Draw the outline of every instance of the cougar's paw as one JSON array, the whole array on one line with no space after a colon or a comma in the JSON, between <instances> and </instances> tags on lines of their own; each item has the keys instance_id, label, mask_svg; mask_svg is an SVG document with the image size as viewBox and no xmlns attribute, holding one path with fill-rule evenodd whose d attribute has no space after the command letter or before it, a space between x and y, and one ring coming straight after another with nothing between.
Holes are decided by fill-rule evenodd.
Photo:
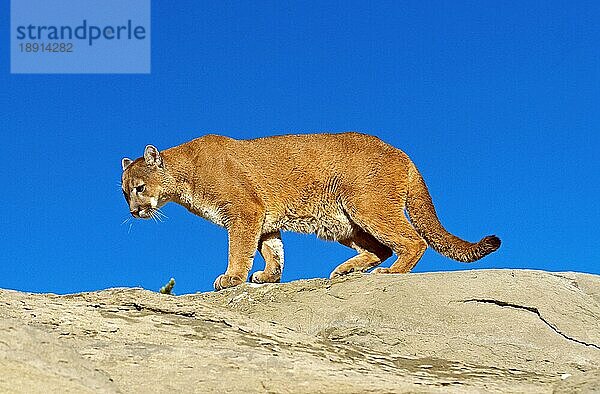
<instances>
[{"instance_id":1,"label":"cougar's paw","mask_svg":"<svg viewBox=\"0 0 600 394\"><path fill-rule=\"evenodd\" d=\"M381 268L381 267L373 270L372 273L377 274L387 274L392 273L390 269L388 268Z\"/></svg>"},{"instance_id":2,"label":"cougar's paw","mask_svg":"<svg viewBox=\"0 0 600 394\"><path fill-rule=\"evenodd\" d=\"M256 271L256 272L252 274L250 281L254 283L260 284L265 283L279 283L281 278L281 275L277 275L263 271Z\"/></svg>"},{"instance_id":3,"label":"cougar's paw","mask_svg":"<svg viewBox=\"0 0 600 394\"><path fill-rule=\"evenodd\" d=\"M228 275L224 274L218 276L215 281L214 284L214 289L217 291L227 288L236 286L244 282L243 278Z\"/></svg>"}]
</instances>

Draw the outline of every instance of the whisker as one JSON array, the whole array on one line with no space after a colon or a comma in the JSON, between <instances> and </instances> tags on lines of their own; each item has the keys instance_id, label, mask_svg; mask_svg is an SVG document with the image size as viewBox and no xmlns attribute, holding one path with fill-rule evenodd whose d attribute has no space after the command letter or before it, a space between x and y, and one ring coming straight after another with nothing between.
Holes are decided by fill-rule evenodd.
<instances>
[{"instance_id":1,"label":"whisker","mask_svg":"<svg viewBox=\"0 0 600 394\"><path fill-rule=\"evenodd\" d=\"M129 222L130 220L131 222L132 217L130 216L128 217L120 224L123 225Z\"/></svg>"},{"instance_id":2,"label":"whisker","mask_svg":"<svg viewBox=\"0 0 600 394\"><path fill-rule=\"evenodd\" d=\"M134 222L132 221L129 222L128 235L130 232Z\"/></svg>"},{"instance_id":3,"label":"whisker","mask_svg":"<svg viewBox=\"0 0 600 394\"><path fill-rule=\"evenodd\" d=\"M159 208L155 208L155 211L157 215L158 216L165 219L168 219L168 216L162 212Z\"/></svg>"}]
</instances>

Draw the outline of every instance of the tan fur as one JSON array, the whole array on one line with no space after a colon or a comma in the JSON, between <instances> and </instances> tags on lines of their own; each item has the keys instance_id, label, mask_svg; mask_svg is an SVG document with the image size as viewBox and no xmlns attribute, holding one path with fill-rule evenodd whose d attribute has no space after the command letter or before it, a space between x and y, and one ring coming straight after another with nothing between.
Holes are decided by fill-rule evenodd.
<instances>
[{"instance_id":1,"label":"tan fur","mask_svg":"<svg viewBox=\"0 0 600 394\"><path fill-rule=\"evenodd\" d=\"M486 237L477 243L469 243L447 232L439 221L422 177L407 155L375 137L357 133L289 135L247 140L236 140L222 136L208 135L161 152L151 145L147 146L143 157L133 161L123 158L123 192L135 217L151 218L161 206L170 201L183 205L191 212L226 228L229 235L229 262L226 272L217 278L214 285L216 290L237 285L247 280L257 248L266 261L265 270L254 273L252 282L279 282L283 266L283 251L280 230L317 234L322 239L337 241L356 250L358 255L341 264L331 273L333 277L355 271L365 271L375 267L395 253L398 259L388 268L378 268L373 272L388 273L406 273L413 268L429 245L446 256L465 262L475 261L496 250L501 244L496 236ZM411 221L403 214L406 208Z\"/></svg>"}]
</instances>

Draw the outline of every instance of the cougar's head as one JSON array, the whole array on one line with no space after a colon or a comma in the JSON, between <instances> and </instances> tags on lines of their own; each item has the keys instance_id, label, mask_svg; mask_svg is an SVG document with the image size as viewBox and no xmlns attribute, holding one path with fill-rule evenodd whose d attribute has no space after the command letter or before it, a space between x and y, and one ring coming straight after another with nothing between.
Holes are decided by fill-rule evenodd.
<instances>
[{"instance_id":1,"label":"cougar's head","mask_svg":"<svg viewBox=\"0 0 600 394\"><path fill-rule=\"evenodd\" d=\"M143 157L133 160L126 158L122 158L122 167L123 169L121 185L124 196L129 206L130 212L134 217L147 219L153 217L158 209L168 201L164 188L164 182L165 176L163 160L157 148L149 144L145 149Z\"/></svg>"}]
</instances>

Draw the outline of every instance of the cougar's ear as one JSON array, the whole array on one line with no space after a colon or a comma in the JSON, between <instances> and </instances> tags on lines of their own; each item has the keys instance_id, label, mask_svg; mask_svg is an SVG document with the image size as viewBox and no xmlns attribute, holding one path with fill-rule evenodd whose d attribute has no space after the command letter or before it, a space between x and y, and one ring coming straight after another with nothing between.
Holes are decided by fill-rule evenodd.
<instances>
[{"instance_id":1,"label":"cougar's ear","mask_svg":"<svg viewBox=\"0 0 600 394\"><path fill-rule=\"evenodd\" d=\"M147 145L144 152L144 159L147 165L153 165L158 167L162 167L163 163L160 153L156 147L152 145Z\"/></svg>"},{"instance_id":2,"label":"cougar's ear","mask_svg":"<svg viewBox=\"0 0 600 394\"><path fill-rule=\"evenodd\" d=\"M125 171L133 161L134 160L132 160L128 158L123 158L122 161L122 167L123 171Z\"/></svg>"}]
</instances>

